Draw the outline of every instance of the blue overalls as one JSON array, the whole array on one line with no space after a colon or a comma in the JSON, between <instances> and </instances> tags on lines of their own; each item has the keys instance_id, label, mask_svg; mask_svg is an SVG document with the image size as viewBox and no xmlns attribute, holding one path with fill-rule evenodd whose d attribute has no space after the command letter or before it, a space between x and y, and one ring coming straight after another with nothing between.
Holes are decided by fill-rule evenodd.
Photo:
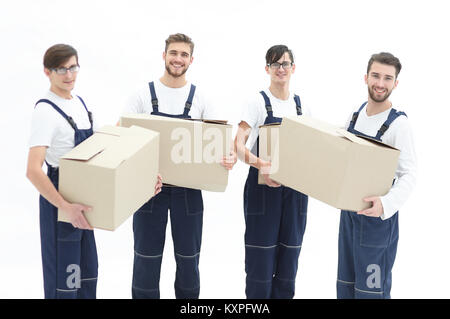
<instances>
[{"instance_id":1,"label":"blue overalls","mask_svg":"<svg viewBox=\"0 0 450 319\"><path fill-rule=\"evenodd\" d=\"M337 297L342 299L371 298L390 299L392 271L397 249L398 237L398 212L388 219L384 220L378 217L370 217L345 210L341 211L339 235L338 271L337 288ZM374 137L369 136L356 130L355 125L360 112L367 103L366 101L354 115L347 130L352 133L373 138L379 141L394 120L401 115L407 114L399 112L392 108L387 119Z\"/></svg>"},{"instance_id":2,"label":"blue overalls","mask_svg":"<svg viewBox=\"0 0 450 319\"><path fill-rule=\"evenodd\" d=\"M96 291L98 271L98 263L96 245L93 231L75 228L69 223L57 221L58 209L50 203L42 196L40 196L40 225L41 247L43 267L45 298L52 299L56 298L81 299L87 298L92 299L96 298ZM66 119L74 130L75 147L93 134L92 115L88 110L83 100L79 98L88 113L91 128L80 130L72 118L64 113L59 107L49 100L41 99L36 104L43 102L49 104ZM47 163L47 175L58 191L59 169L51 166Z\"/></svg>"},{"instance_id":3,"label":"blue overalls","mask_svg":"<svg viewBox=\"0 0 450 319\"><path fill-rule=\"evenodd\" d=\"M251 166L244 190L244 211L246 227L245 238L246 295L249 299L272 298L293 298L295 291L295 280L298 267L298 260L306 225L308 197L303 194L285 186L275 188L264 185L258 185L258 170ZM274 117L270 100L264 91L260 91L264 98L267 115L264 124L280 123L283 119ZM298 115L302 115L300 99L295 95L296 106Z\"/></svg>"},{"instance_id":4,"label":"blue overalls","mask_svg":"<svg viewBox=\"0 0 450 319\"><path fill-rule=\"evenodd\" d=\"M134 262L132 292L132 298L160 298L159 284L161 265L165 240L165 233L169 209L175 258L177 266L175 284L175 294L177 299L193 299L198 298L200 289L199 262L202 232L203 212L203 205L202 194L200 190L181 187L163 186L161 192L146 203L134 214L133 220L134 242ZM158 109L158 103L153 82L149 83L153 109L151 114L176 118L190 118L189 113L195 91L195 86L191 85L190 93L186 102L183 114L176 115L161 113Z\"/></svg>"}]
</instances>

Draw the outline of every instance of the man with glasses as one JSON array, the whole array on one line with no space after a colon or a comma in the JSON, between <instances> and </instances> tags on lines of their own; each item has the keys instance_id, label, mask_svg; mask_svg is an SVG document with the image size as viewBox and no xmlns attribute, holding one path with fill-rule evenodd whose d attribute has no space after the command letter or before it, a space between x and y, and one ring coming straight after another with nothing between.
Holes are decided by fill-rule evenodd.
<instances>
[{"instance_id":1,"label":"man with glasses","mask_svg":"<svg viewBox=\"0 0 450 319\"><path fill-rule=\"evenodd\" d=\"M89 212L89 207L79 203L71 203L64 199L58 191L58 174L59 158L93 134L94 124L92 115L88 110L82 98L72 93L74 88L79 68L77 51L73 47L63 44L58 44L49 48L44 55L44 72L50 81L50 88L43 98L36 103L32 118L27 171L27 177L40 192L40 228L45 298L96 298L97 272L98 266L95 240L92 228L87 221L84 214ZM58 208L68 213L70 223L58 222L57 217ZM45 160L47 167L47 174L41 169Z\"/></svg>"},{"instance_id":2,"label":"man with glasses","mask_svg":"<svg viewBox=\"0 0 450 319\"><path fill-rule=\"evenodd\" d=\"M349 299L360 298L390 298L390 293L392 277L392 269L396 255L398 239L398 211L413 190L416 180L416 159L412 131L406 114L394 109L389 97L398 84L398 75L402 67L398 58L387 52L372 55L368 63L365 79L368 89L368 100L352 113L347 122L348 131L357 134L373 138L400 150L398 165L395 176L395 181L388 193L380 197L368 197L363 200L372 204L370 208L358 212L342 211L340 220L337 289L337 297Z\"/></svg>"},{"instance_id":3,"label":"man with glasses","mask_svg":"<svg viewBox=\"0 0 450 319\"><path fill-rule=\"evenodd\" d=\"M199 297L200 287L199 261L202 233L203 211L203 202L201 190L165 185L162 189L161 193L154 197L141 207L133 216L134 246L134 261L132 291L133 298L160 298L159 282L165 239L165 232L168 219L168 212L170 209L170 220L177 267L175 282L175 297L183 299L194 299ZM130 99L123 113L144 113L175 118L214 118L203 96L194 85L186 81L186 73L193 60L194 42L186 35L178 33L169 36L166 42L163 58L165 65L165 70L163 76L157 80L146 84L144 88ZM224 158L222 165L229 170L236 161L235 155Z\"/></svg>"},{"instance_id":4,"label":"man with glasses","mask_svg":"<svg viewBox=\"0 0 450 319\"><path fill-rule=\"evenodd\" d=\"M259 157L258 145L259 141L259 126L264 124L281 123L282 117L291 116L310 115L309 110L301 105L299 96L292 93L289 88L290 79L295 70L294 58L291 50L286 45L276 45L267 50L265 70L270 77L270 87L256 94L243 110L237 134L235 140L235 145L239 158L250 166L249 172L244 191L244 211L246 227L245 236L245 250L246 292L247 298L293 298L295 291L295 281L298 265L298 261L305 229L308 200L307 196L287 187L282 186L270 179L269 174L271 163ZM258 185L258 170L262 173L266 185Z\"/></svg>"}]
</instances>

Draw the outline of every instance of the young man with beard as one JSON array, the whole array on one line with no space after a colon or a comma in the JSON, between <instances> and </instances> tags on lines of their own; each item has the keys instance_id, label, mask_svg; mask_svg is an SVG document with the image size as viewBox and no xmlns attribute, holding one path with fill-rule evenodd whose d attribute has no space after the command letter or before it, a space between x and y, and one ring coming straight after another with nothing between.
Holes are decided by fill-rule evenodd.
<instances>
[{"instance_id":1,"label":"young man with beard","mask_svg":"<svg viewBox=\"0 0 450 319\"><path fill-rule=\"evenodd\" d=\"M134 261L132 291L133 298L160 298L159 283L168 214L170 209L171 228L177 267L175 283L175 292L176 298L186 298L193 299L199 297L200 284L199 271L199 260L202 234L203 206L202 194L200 190L170 186L162 186L161 193L142 206L134 215L133 220L134 242ZM195 86L186 80L186 72L193 61L193 55L194 44L188 36L180 33L168 36L163 57L165 64L165 72L160 79L150 82L130 100L124 113L144 113L175 118L214 118L202 95ZM222 165L230 170L235 161L235 155L223 159Z\"/></svg>"},{"instance_id":2,"label":"young man with beard","mask_svg":"<svg viewBox=\"0 0 450 319\"><path fill-rule=\"evenodd\" d=\"M401 65L399 59L389 53L382 52L371 56L365 77L369 95L368 100L352 114L347 123L348 131L373 138L400 150L400 154L394 182L392 187L386 195L369 197L363 200L372 204L370 208L358 212L342 211L340 219L337 294L337 298L390 298L392 271L397 249L399 224L398 217L398 211L411 193L416 181L416 159L412 131L406 114L395 109L388 98L398 83L398 75L401 69Z\"/></svg>"},{"instance_id":3,"label":"young man with beard","mask_svg":"<svg viewBox=\"0 0 450 319\"><path fill-rule=\"evenodd\" d=\"M259 126L272 123L281 123L282 117L291 116L311 115L309 110L301 105L299 96L290 91L289 86L291 76L295 70L294 58L291 50L286 45L276 45L267 50L265 70L270 77L270 86L264 90L255 95L243 110L237 134L235 140L235 145L239 158L250 166L249 172L244 191L245 243L246 296L251 299L268 298L293 298L295 291L295 282L299 256L306 224L308 197L290 188L279 185L269 177L270 162L264 160L259 157L258 146ZM261 169L266 185L258 185L258 173ZM245 147L248 140L249 148Z\"/></svg>"}]
</instances>

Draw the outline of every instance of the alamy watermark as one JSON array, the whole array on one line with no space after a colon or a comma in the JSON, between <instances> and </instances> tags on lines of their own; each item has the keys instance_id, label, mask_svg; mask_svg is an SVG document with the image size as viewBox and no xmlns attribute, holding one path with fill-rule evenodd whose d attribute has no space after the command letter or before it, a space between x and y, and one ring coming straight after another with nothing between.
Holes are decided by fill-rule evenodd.
<instances>
[{"instance_id":1,"label":"alamy watermark","mask_svg":"<svg viewBox=\"0 0 450 319\"><path fill-rule=\"evenodd\" d=\"M209 164L214 163L220 163L224 156L229 156L234 147L231 138L232 128L228 126L225 130L214 127L209 127L203 130L202 122L195 122L193 131L182 127L173 129L169 138L175 142L172 147L170 153L170 158L172 162L176 164L203 163ZM259 139L262 146L259 149L259 157L264 160L272 163L270 173L274 173L278 170L279 160L279 127L266 127L260 131ZM256 158L252 157L246 160L251 164L256 163ZM225 146L230 148L228 151Z\"/></svg>"},{"instance_id":2,"label":"alamy watermark","mask_svg":"<svg viewBox=\"0 0 450 319\"><path fill-rule=\"evenodd\" d=\"M367 278L366 283L367 287L371 289L376 288L381 288L381 269L379 265L375 264L371 264L367 266L367 268L366 272L370 274Z\"/></svg>"},{"instance_id":3,"label":"alamy watermark","mask_svg":"<svg viewBox=\"0 0 450 319\"><path fill-rule=\"evenodd\" d=\"M76 264L71 264L66 268L66 272L71 274L67 277L66 282L66 286L70 289L77 289L81 288L81 273L80 266Z\"/></svg>"}]
</instances>

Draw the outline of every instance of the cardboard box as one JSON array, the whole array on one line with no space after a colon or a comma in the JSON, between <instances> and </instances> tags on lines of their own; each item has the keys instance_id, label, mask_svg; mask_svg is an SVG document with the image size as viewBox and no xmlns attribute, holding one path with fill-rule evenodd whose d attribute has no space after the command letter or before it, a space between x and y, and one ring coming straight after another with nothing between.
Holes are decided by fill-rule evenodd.
<instances>
[{"instance_id":1,"label":"cardboard box","mask_svg":"<svg viewBox=\"0 0 450 319\"><path fill-rule=\"evenodd\" d=\"M272 168L270 177L275 181L326 203L339 209L357 211L368 208L372 205L363 201L364 197L385 195L391 188L398 162L400 151L373 139L356 136L343 129L306 116L284 118L281 125L263 126L261 130L270 130L270 133L264 133L260 139L260 152L266 150L266 154L261 154L272 160Z\"/></svg>"},{"instance_id":2,"label":"cardboard box","mask_svg":"<svg viewBox=\"0 0 450 319\"><path fill-rule=\"evenodd\" d=\"M135 126L129 128L106 126L99 130L60 159L59 176L59 191L68 202L84 204L92 207L92 211L84 213L91 227L109 230L114 230L154 195L154 189L159 168L159 133ZM67 214L59 209L58 214L58 220L68 222Z\"/></svg>"},{"instance_id":3,"label":"cardboard box","mask_svg":"<svg viewBox=\"0 0 450 319\"><path fill-rule=\"evenodd\" d=\"M120 125L126 127L136 125L156 131L160 133L160 172L164 183L184 187L219 192L225 191L228 181L228 170L219 164L224 155L229 153L232 147L232 126L223 121L214 121L171 118L146 114L127 114L121 117Z\"/></svg>"}]
</instances>

